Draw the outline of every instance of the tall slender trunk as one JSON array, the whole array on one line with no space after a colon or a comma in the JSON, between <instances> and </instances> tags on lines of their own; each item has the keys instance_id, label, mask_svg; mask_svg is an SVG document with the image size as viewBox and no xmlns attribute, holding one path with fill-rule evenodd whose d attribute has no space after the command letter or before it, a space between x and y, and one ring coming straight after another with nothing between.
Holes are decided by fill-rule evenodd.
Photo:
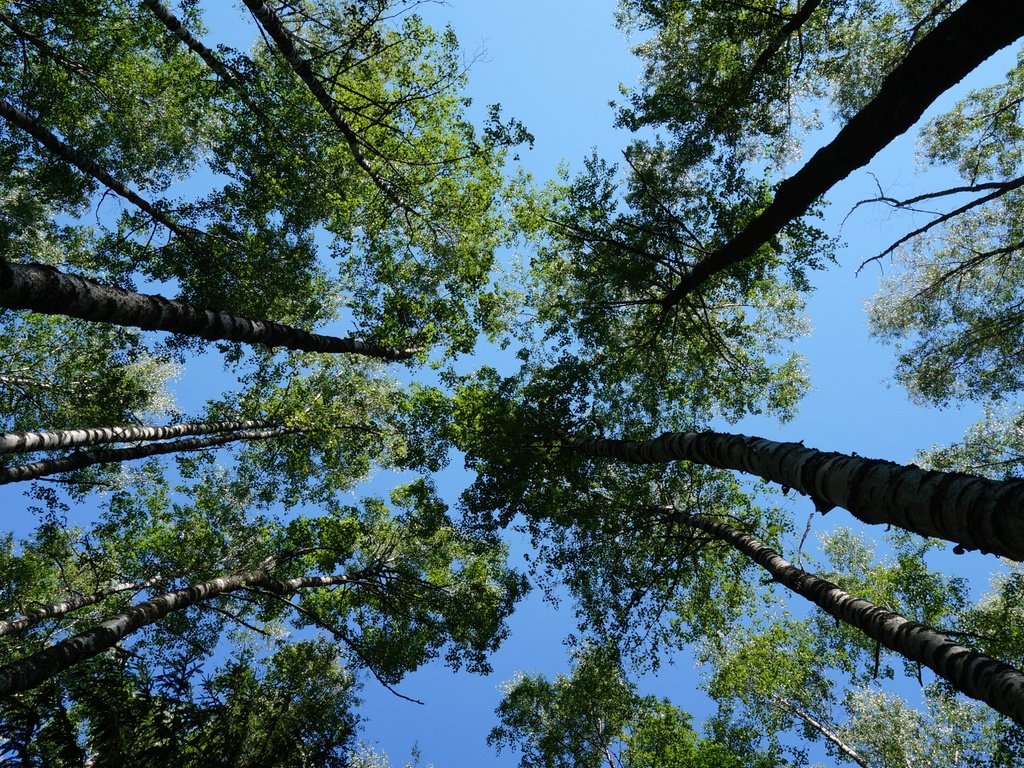
<instances>
[{"instance_id":1,"label":"tall slender trunk","mask_svg":"<svg viewBox=\"0 0 1024 768\"><path fill-rule=\"evenodd\" d=\"M80 153L39 124L36 119L4 100L0 100L0 115L10 123L29 134L47 149L62 160L94 179L119 196L130 202L177 235L189 239L201 233L176 221L160 208L142 197L110 174L93 161Z\"/></svg>"},{"instance_id":2,"label":"tall slender trunk","mask_svg":"<svg viewBox=\"0 0 1024 768\"><path fill-rule=\"evenodd\" d=\"M311 62L301 54L296 45L292 35L272 9L261 0L242 0L274 42L278 49L330 118L344 138L356 162L367 174L376 186L390 201L404 210L415 213L414 209L404 201L391 184L380 175L363 153L361 146L363 142L347 120L314 71Z\"/></svg>"},{"instance_id":3,"label":"tall slender trunk","mask_svg":"<svg viewBox=\"0 0 1024 768\"><path fill-rule=\"evenodd\" d=\"M290 594L305 588L342 585L357 582L362 578L361 573L313 577L298 577L283 582L269 577L265 570L253 570L215 579L151 598L104 621L92 629L74 636L36 653L0 668L0 698L33 688L69 667L112 648L124 638L170 614L243 589L260 589L278 595Z\"/></svg>"},{"instance_id":4,"label":"tall slender trunk","mask_svg":"<svg viewBox=\"0 0 1024 768\"><path fill-rule=\"evenodd\" d=\"M284 427L276 429L236 431L223 435L189 438L171 442L151 443L136 447L73 453L65 457L40 461L28 464L0 468L0 485L30 480L101 464L123 462L158 455L201 450L237 441L268 439L304 431L298 427Z\"/></svg>"},{"instance_id":5,"label":"tall slender trunk","mask_svg":"<svg viewBox=\"0 0 1024 768\"><path fill-rule=\"evenodd\" d=\"M667 312L708 279L746 259L775 236L789 223L805 213L814 201L855 170L865 165L882 149L912 126L937 97L961 80L987 58L1024 35L1024 3L1001 0L968 0L962 6L937 25L910 50L903 61L885 78L876 96L855 115L829 144L817 151L801 169L780 184L772 202L737 235L691 269L662 299L663 310Z\"/></svg>"},{"instance_id":6,"label":"tall slender trunk","mask_svg":"<svg viewBox=\"0 0 1024 768\"><path fill-rule=\"evenodd\" d=\"M242 102L256 117L262 121L278 140L309 157L309 153L304 146L299 146L292 137L288 136L276 126L266 113L250 96L239 74L225 63L217 54L187 29L179 18L165 5L159 0L142 0L143 4L190 50L200 58L212 72L219 76L224 84L231 88Z\"/></svg>"},{"instance_id":7,"label":"tall slender trunk","mask_svg":"<svg viewBox=\"0 0 1024 768\"><path fill-rule=\"evenodd\" d=\"M96 604L113 595L131 591L137 592L147 588L158 582L161 577L157 576L141 582L125 582L108 587L89 594L72 597L61 603L50 604L11 619L0 621L0 636L14 634L25 630L47 619L59 618L83 607Z\"/></svg>"},{"instance_id":8,"label":"tall slender trunk","mask_svg":"<svg viewBox=\"0 0 1024 768\"><path fill-rule=\"evenodd\" d=\"M84 277L66 274L46 265L32 263L20 264L0 260L0 306L66 316L150 330L160 330L211 340L225 340L305 351L329 353L351 353L389 360L408 360L417 353L417 349L395 349L353 339L320 335L268 320L255 320L214 310L203 309L179 300L170 300L158 295L141 294L101 284Z\"/></svg>"},{"instance_id":9,"label":"tall slender trunk","mask_svg":"<svg viewBox=\"0 0 1024 768\"><path fill-rule=\"evenodd\" d=\"M661 463L682 459L694 463L752 474L810 496L822 513L836 506L845 508L864 523L893 525L927 536L945 539L965 548L994 553L1017 561L1024 561L1024 480L997 481L964 474L930 471L889 462L807 448L799 443L783 443L760 438L710 432L698 433L669 433L648 441L566 438L562 444L583 454L635 463Z\"/></svg>"},{"instance_id":10,"label":"tall slender trunk","mask_svg":"<svg viewBox=\"0 0 1024 768\"><path fill-rule=\"evenodd\" d=\"M843 741L832 728L816 719L802 709L786 699L772 696L771 700L800 719L811 728L817 731L827 740L833 744L840 753L862 768L873 768L859 753Z\"/></svg>"},{"instance_id":11,"label":"tall slender trunk","mask_svg":"<svg viewBox=\"0 0 1024 768\"><path fill-rule=\"evenodd\" d=\"M849 594L836 585L794 566L754 537L708 517L678 515L681 524L704 532L732 546L766 570L782 585L813 602L833 617L859 629L871 638L888 648L931 669L969 697L981 700L1019 724L1024 725L1024 673L1004 663L956 643L944 634Z\"/></svg>"},{"instance_id":12,"label":"tall slender trunk","mask_svg":"<svg viewBox=\"0 0 1024 768\"><path fill-rule=\"evenodd\" d=\"M158 0L142 0L142 4L146 6L168 30L180 40L192 51L202 59L207 66L227 83L233 85L237 84L236 74L220 59L214 51L205 45L187 29L168 7Z\"/></svg>"},{"instance_id":13,"label":"tall slender trunk","mask_svg":"<svg viewBox=\"0 0 1024 768\"><path fill-rule=\"evenodd\" d=\"M29 432L14 432L0 434L0 454L60 449L102 444L159 440L176 437L205 435L215 433L283 426L279 423L265 420L241 420L203 423L192 423L160 427L144 426L121 426L84 429Z\"/></svg>"}]
</instances>

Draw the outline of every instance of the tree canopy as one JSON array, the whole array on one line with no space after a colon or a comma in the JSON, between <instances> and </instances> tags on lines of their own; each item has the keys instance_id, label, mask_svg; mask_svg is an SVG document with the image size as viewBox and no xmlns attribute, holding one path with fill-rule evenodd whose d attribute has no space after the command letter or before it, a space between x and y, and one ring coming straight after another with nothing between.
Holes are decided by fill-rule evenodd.
<instances>
[{"instance_id":1,"label":"tree canopy","mask_svg":"<svg viewBox=\"0 0 1024 768\"><path fill-rule=\"evenodd\" d=\"M0 377L0 483L20 515L0 541L0 763L23 766L387 766L390 759L364 738L363 699L380 690L418 706L402 682L428 664L487 675L530 589L571 611L571 669L548 676L528 668L503 685L487 743L521 767L783 766L1016 766L1024 747L1024 627L1020 607L1024 534L1020 269L1024 56L986 84L957 84L1024 37L1024 5L987 0L620 0L615 24L634 41L643 74L613 105L613 123L628 134L618 157L581 145L569 165L528 172L521 161L535 137L496 103L480 108L467 95L472 62L426 0L245 0L232 10L198 0L4 0L0 11ZM973 405L980 420L942 445L914 442L918 455L864 458L845 445L806 445L782 434L816 383L799 352L816 283L845 266L841 223L826 210L833 190L868 166L878 190L851 207L907 216L900 234L858 262L887 270L866 313L872 337L895 348L894 380L918 405ZM875 159L915 125L925 189L896 197ZM700 697L644 693L651 679L689 658L700 667ZM950 552L993 573L987 588L951 563Z\"/></svg>"}]
</instances>

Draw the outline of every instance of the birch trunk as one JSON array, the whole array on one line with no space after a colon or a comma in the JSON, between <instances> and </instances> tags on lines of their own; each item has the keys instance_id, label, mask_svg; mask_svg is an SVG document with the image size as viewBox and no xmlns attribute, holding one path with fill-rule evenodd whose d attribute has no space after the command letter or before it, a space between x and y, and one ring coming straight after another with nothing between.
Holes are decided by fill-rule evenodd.
<instances>
[{"instance_id":1,"label":"birch trunk","mask_svg":"<svg viewBox=\"0 0 1024 768\"><path fill-rule=\"evenodd\" d=\"M62 430L31 432L16 432L0 434L0 454L62 449L101 444L159 440L176 437L205 435L215 433L258 429L284 426L275 422L260 420L242 420L204 423L194 423L160 427L144 426L124 426L69 430Z\"/></svg>"},{"instance_id":2,"label":"birch trunk","mask_svg":"<svg viewBox=\"0 0 1024 768\"><path fill-rule=\"evenodd\" d=\"M566 439L563 445L586 455L622 460L631 463L661 463L681 459L698 464L749 473L811 496L820 512L842 506L864 523L893 525L926 536L947 539L965 549L975 549L1024 562L1024 480L997 481L964 474L929 471L917 467L808 448L799 443L783 443L756 437L709 432L701 433L667 433L653 440L639 441Z\"/></svg>"},{"instance_id":3,"label":"birch trunk","mask_svg":"<svg viewBox=\"0 0 1024 768\"><path fill-rule=\"evenodd\" d=\"M0 621L0 636L15 634L25 630L45 620L53 618L59 618L81 608L98 603L110 596L130 591L138 592L156 583L161 577L157 576L142 582L126 582L114 585L87 595L73 597L64 602L48 605L7 620Z\"/></svg>"},{"instance_id":4,"label":"birch trunk","mask_svg":"<svg viewBox=\"0 0 1024 768\"><path fill-rule=\"evenodd\" d=\"M843 741L835 731L825 724L817 720L788 700L772 696L771 700L800 719L811 728L817 731L826 739L834 745L838 751L862 768L873 768L859 753Z\"/></svg>"},{"instance_id":5,"label":"birch trunk","mask_svg":"<svg viewBox=\"0 0 1024 768\"><path fill-rule=\"evenodd\" d=\"M0 260L0 305L12 309L22 309L150 330L158 330L211 340L224 340L321 353L351 353L389 360L408 360L416 354L416 349L394 349L352 339L318 335L268 320L255 320L218 311L202 309L182 301L167 299L161 296L141 294L103 285L83 277L65 274L49 266L34 263L16 264Z\"/></svg>"},{"instance_id":6,"label":"birch trunk","mask_svg":"<svg viewBox=\"0 0 1024 768\"><path fill-rule=\"evenodd\" d=\"M112 648L124 638L170 614L243 589L257 588L279 595L289 594L304 588L342 585L358 581L360 574L311 577L299 577L286 581L278 581L268 576L265 570L254 570L216 579L154 597L104 621L92 629L62 641L48 648L0 668L0 698L30 689L76 664Z\"/></svg>"},{"instance_id":7,"label":"birch trunk","mask_svg":"<svg viewBox=\"0 0 1024 768\"><path fill-rule=\"evenodd\" d=\"M200 450L237 441L267 439L305 431L298 427L262 430L247 430L206 437L189 438L172 442L154 443L136 447L73 453L63 458L44 460L28 464L0 468L0 485L30 480L101 464L129 461L159 455Z\"/></svg>"},{"instance_id":8,"label":"birch trunk","mask_svg":"<svg viewBox=\"0 0 1024 768\"><path fill-rule=\"evenodd\" d=\"M195 235L200 233L177 222L158 207L145 199L118 180L90 159L83 156L70 146L42 126L31 116L6 101L0 100L0 115L10 123L29 134L48 150L61 159L97 181L119 196L130 202L177 235L190 239Z\"/></svg>"},{"instance_id":9,"label":"birch trunk","mask_svg":"<svg viewBox=\"0 0 1024 768\"><path fill-rule=\"evenodd\" d=\"M1024 35L1024 3L1001 0L968 0L916 43L901 63L885 78L876 96L853 117L829 144L817 151L801 169L780 184L772 202L737 235L691 269L662 299L663 310L668 311L708 279L746 259L775 236L789 223L806 212L809 207L835 184L866 164L882 149L912 126L935 99L962 79L986 59Z\"/></svg>"},{"instance_id":10,"label":"birch trunk","mask_svg":"<svg viewBox=\"0 0 1024 768\"><path fill-rule=\"evenodd\" d=\"M774 579L792 591L808 599L837 619L857 628L884 646L931 669L969 697L981 700L1019 724L1024 725L1024 672L954 642L948 636L849 594L836 585L795 567L754 537L715 520L701 516L680 516L683 525L700 530L734 547L770 573Z\"/></svg>"}]
</instances>

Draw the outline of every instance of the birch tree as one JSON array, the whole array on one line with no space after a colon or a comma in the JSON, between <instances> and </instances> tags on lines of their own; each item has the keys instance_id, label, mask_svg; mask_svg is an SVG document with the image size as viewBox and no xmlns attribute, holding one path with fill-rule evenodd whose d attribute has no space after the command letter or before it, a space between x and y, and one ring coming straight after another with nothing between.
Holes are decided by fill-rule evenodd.
<instances>
[{"instance_id":1,"label":"birch tree","mask_svg":"<svg viewBox=\"0 0 1024 768\"><path fill-rule=\"evenodd\" d=\"M105 731L100 701L119 698L118 687L104 690L96 675L123 655L132 671L121 679L130 687L155 685L146 666L169 669L180 660L179 687L170 698L157 696L149 707L123 713L155 755L205 742L213 755L221 755L233 739L255 750L261 741L298 746L304 739L298 722L243 735L248 717L244 698L223 701L190 726L188 718L177 746L161 743L152 729L162 717L197 717L189 701L202 701L197 668L231 626L261 637L280 655L301 659L317 647L285 641L278 626L306 627L328 639L335 650L317 664L331 665L341 648L347 665L390 687L398 684L404 674L440 653L450 665L485 670L487 654L504 634L503 620L525 585L503 565L504 552L498 544L460 535L428 486L420 484L394 494L394 510L381 501L369 501L361 508L336 507L332 514L314 518L297 517L286 523L244 513L245 500L233 496L232 486L221 481L192 490L190 505L170 505L167 490L116 494L104 520L90 534L83 549L54 528L52 535L78 552L52 552L53 560L15 555L6 563L9 575L33 563L40 569L81 560L86 569L123 574L160 571L134 600L130 590L114 590L99 600L48 613L8 638L7 695L0 712L13 719L38 693L10 695L15 690L57 684L71 700L84 733L106 734L106 749L113 749L129 731ZM310 677L298 684L291 699L302 696L323 702L335 694ZM260 680L245 664L238 667L239 682ZM60 714L51 711L34 723L38 732ZM53 678L58 669L82 666L86 672ZM67 642L52 640L55 625L67 633ZM93 742L77 743L87 753ZM263 674L276 675L274 663Z\"/></svg>"}]
</instances>

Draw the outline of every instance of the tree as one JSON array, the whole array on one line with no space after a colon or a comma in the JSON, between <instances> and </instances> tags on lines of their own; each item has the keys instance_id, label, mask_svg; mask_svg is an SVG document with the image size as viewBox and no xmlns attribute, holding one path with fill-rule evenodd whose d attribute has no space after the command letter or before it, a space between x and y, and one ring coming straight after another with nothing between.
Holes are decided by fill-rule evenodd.
<instances>
[{"instance_id":1,"label":"tree","mask_svg":"<svg viewBox=\"0 0 1024 768\"><path fill-rule=\"evenodd\" d=\"M194 507L169 506L167 488L144 494L122 492L114 496L105 520L84 538L53 524L3 563L8 583L32 582L35 594L44 594L53 583L158 572L138 587L150 596L126 606L132 588L106 589L104 595L34 617L7 640L9 657L21 657L4 666L6 711L14 718L32 693L11 697L12 692L51 685L58 670L84 664L91 670L103 669L112 658L102 652L114 650L136 663L144 679L129 686L145 685L159 676L145 670L170 666L180 656L178 695L184 703L154 701L155 710L138 710L124 721L144 730L172 715L189 723L190 698L198 694L200 662L212 652L227 625L273 635L277 622L318 629L331 637L329 662L343 648L348 666L365 669L389 686L434 655L442 654L450 665L486 669L486 655L504 636L503 622L525 585L503 563L503 548L495 542L459 534L429 487L421 483L395 493L394 501L405 511L395 516L382 501L369 501L361 508L336 508L332 515L281 522L244 514L246 500L233 497L223 478L191 492ZM229 756L231 738L260 743L249 731L244 693L237 691L236 712L205 711L200 721L213 754ZM112 694L88 673L55 679L83 681L66 695L86 708L83 722L101 731L102 705L88 703ZM281 723L281 744L305 742L297 719L292 727ZM302 645L283 644L277 653L302 659ZM315 697L328 691L284 682ZM260 716L269 740L275 731L265 711ZM51 642L54 627L61 627L69 639ZM29 591L15 588L10 595L19 601L29 599ZM155 732L147 737L139 734L157 749L162 744ZM296 719L300 714L287 704L281 715ZM247 662L235 672L246 686ZM42 729L49 720L42 716L33 727ZM180 747L192 738L185 732ZM308 755L301 764L316 764Z\"/></svg>"},{"instance_id":2,"label":"tree","mask_svg":"<svg viewBox=\"0 0 1024 768\"><path fill-rule=\"evenodd\" d=\"M853 0L797 3L624 0L621 25L643 30L644 79L619 105L618 124L637 131L619 168L597 156L542 188L504 173L510 149L530 135L495 106L481 129L471 125L455 34L426 25L417 0L244 2L257 43L247 53L208 41L199 4L184 1L44 0L0 6L0 159L12 180L0 211L0 304L28 312L4 313L0 381L6 445L99 447L0 470L8 478L75 469L53 485L32 485L38 529L6 540L0 553L5 749L25 764L120 764L133 744L150 764L324 764L375 761L355 748L357 675L396 691L404 675L435 658L483 672L526 581L507 565L501 530L518 525L532 537L531 573L549 595L567 590L577 612L577 668L569 678L524 677L509 688L493 741L521 748L525 764L696 765L808 762L793 733L861 766L975 759L1008 766L1019 751L1018 728L954 697L956 686L1020 722L1020 648L1016 570L998 582L993 597L968 608L961 584L920 564L932 546L898 538L896 565L880 565L842 535L825 546L836 570L814 576L778 556L794 531L791 513L763 480L809 495L819 513L843 505L861 519L1021 559L1020 482L998 475L1019 460L1014 409L929 459L937 469L987 466L989 478L969 477L720 432L721 423L757 413L787 419L810 384L791 342L802 334L810 273L832 261L837 242L821 225L822 196L919 119L939 95L1024 32L1024 12L990 0ZM943 235L941 246L920 251L873 310L877 334L911 345L897 372L920 399L1005 398L1018 392L1019 66L1003 84L975 93L924 128L925 159L955 165L964 182L935 193L875 200L906 211L926 201L952 203L881 255ZM695 643L708 663L719 714L701 731L673 704L640 695L624 670L646 672ZM225 382L186 418L169 403L167 378L212 341L223 355ZM913 678L928 663L940 674L918 714L873 686L900 666ZM782 165L823 107L843 121L835 138L791 175ZM442 469L456 448L475 474L455 516L424 474ZM458 358L483 338L517 346L520 371L467 370ZM756 566L839 617L767 615L782 589L770 589ZM376 469L416 473L387 500L348 498ZM513 242L532 249L530 269L516 282L496 259ZM101 510L95 520L70 528L64 514L85 500ZM387 375L380 361L432 362L439 370ZM120 437L178 440L110 448ZM124 461L175 453L174 466ZM952 726L972 739L942 736Z\"/></svg>"},{"instance_id":3,"label":"tree","mask_svg":"<svg viewBox=\"0 0 1024 768\"><path fill-rule=\"evenodd\" d=\"M522 676L506 684L505 697L497 711L501 724L491 732L487 741L499 750L510 747L520 751L520 768L559 768L571 766L626 768L729 766L770 764L765 756L747 753L701 738L692 730L690 716L664 700L638 696L635 684L626 679L613 649L593 647L579 651L571 675L558 675L553 682L539 676Z\"/></svg>"},{"instance_id":4,"label":"tree","mask_svg":"<svg viewBox=\"0 0 1024 768\"><path fill-rule=\"evenodd\" d=\"M817 511L825 513L837 505L848 509L864 522L891 524L927 536L933 536L958 542L958 551L975 548L1016 559L1023 557L1024 552L1015 542L1021 522L1014 513L1022 504L1014 498L1024 490L1024 484L1012 480L1000 482L972 476L932 472L912 466L903 467L887 462L818 451L797 444L781 444L759 438L711 433L668 433L656 439L644 442L566 439L566 447L589 455L639 463L663 462L675 459L685 459L710 466L749 472L811 497Z\"/></svg>"}]
</instances>

